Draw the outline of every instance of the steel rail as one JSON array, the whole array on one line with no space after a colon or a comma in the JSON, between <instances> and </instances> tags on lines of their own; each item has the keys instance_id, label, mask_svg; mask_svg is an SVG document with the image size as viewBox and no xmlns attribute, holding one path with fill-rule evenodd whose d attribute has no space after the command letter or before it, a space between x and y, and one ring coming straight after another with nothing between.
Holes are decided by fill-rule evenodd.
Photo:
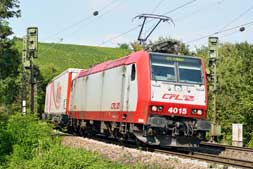
<instances>
[{"instance_id":1,"label":"steel rail","mask_svg":"<svg viewBox=\"0 0 253 169\"><path fill-rule=\"evenodd\" d=\"M253 152L253 148L240 147L228 145L217 144L215 143L201 142L200 146L215 147L220 148L224 148L226 151L226 149L229 150L235 150L240 151Z\"/></svg>"},{"instance_id":2,"label":"steel rail","mask_svg":"<svg viewBox=\"0 0 253 169\"><path fill-rule=\"evenodd\" d=\"M194 152L191 154L187 154L171 151L168 150L154 149L154 152L162 153L164 154L175 155L180 157L184 157L192 159L202 160L204 161L228 165L237 167L248 168L253 168L253 161L249 161L245 160L231 158L219 156L217 155L206 154L204 153Z\"/></svg>"}]
</instances>

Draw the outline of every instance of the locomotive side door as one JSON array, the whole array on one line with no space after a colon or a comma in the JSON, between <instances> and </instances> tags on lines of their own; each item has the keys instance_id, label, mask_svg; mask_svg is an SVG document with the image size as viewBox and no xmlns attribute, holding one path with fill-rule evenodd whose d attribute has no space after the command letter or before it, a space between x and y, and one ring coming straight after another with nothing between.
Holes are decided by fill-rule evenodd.
<instances>
[{"instance_id":1,"label":"locomotive side door","mask_svg":"<svg viewBox=\"0 0 253 169\"><path fill-rule=\"evenodd\" d=\"M124 90L124 100L123 111L131 112L132 111L136 111L137 99L137 79L136 64L131 64L126 66L126 71L125 75L124 80L123 79L125 85L123 86Z\"/></svg>"}]
</instances>

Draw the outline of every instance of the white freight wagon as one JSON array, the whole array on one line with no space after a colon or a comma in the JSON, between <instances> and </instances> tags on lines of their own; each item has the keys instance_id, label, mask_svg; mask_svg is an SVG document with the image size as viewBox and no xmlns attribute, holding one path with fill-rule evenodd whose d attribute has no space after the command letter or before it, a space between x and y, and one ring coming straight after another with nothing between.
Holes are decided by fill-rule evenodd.
<instances>
[{"instance_id":1,"label":"white freight wagon","mask_svg":"<svg viewBox=\"0 0 253 169\"><path fill-rule=\"evenodd\" d=\"M68 113L69 101L68 97L69 98L71 87L72 81L75 77L82 69L79 69L69 68L59 75L54 78L47 86L46 89L45 108L44 110L46 114L51 114L57 115L66 114Z\"/></svg>"}]
</instances>

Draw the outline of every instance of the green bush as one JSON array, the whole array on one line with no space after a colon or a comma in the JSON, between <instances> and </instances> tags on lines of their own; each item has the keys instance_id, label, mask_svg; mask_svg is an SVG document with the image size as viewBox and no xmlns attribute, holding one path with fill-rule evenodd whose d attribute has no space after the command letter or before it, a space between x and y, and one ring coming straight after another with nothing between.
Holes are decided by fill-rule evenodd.
<instances>
[{"instance_id":1,"label":"green bush","mask_svg":"<svg viewBox=\"0 0 253 169\"><path fill-rule=\"evenodd\" d=\"M0 169L17 169L15 168L24 169L32 169L36 168L41 169L60 169L64 168L65 169L98 168L129 168L129 167L119 164L105 160L97 154L82 150L83 149L77 149L65 147L61 145L60 138L52 135L52 127L45 122L38 120L35 116L31 115L27 115L23 116L19 113L10 117L7 123L0 123Z\"/></svg>"},{"instance_id":2,"label":"green bush","mask_svg":"<svg viewBox=\"0 0 253 169\"><path fill-rule=\"evenodd\" d=\"M39 121L35 116L29 115L23 116L20 114L16 114L18 115L11 116L9 120L8 119L7 130L8 134L9 132L10 137L10 141L13 147L13 152L12 157L17 156L17 158L24 159L32 159L33 155L34 152L37 151L49 149L51 144L52 144L51 131L52 131L48 124L44 122Z\"/></svg>"},{"instance_id":3,"label":"green bush","mask_svg":"<svg viewBox=\"0 0 253 169\"><path fill-rule=\"evenodd\" d=\"M10 141L10 137L6 130L6 123L2 122L0 122L0 163L4 163L6 160L6 156L10 154L9 153L13 150L12 149Z\"/></svg>"},{"instance_id":4,"label":"green bush","mask_svg":"<svg viewBox=\"0 0 253 169\"><path fill-rule=\"evenodd\" d=\"M250 141L248 142L247 147L253 148L253 130L250 135L251 137Z\"/></svg>"}]
</instances>

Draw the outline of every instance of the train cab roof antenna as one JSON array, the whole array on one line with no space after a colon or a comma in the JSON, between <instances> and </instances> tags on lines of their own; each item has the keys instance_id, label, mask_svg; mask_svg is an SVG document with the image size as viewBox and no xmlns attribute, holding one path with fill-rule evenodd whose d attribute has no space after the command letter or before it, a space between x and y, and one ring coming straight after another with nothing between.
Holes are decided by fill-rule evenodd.
<instances>
[{"instance_id":1,"label":"train cab roof antenna","mask_svg":"<svg viewBox=\"0 0 253 169\"><path fill-rule=\"evenodd\" d=\"M138 40L140 44L143 44L149 37L161 22L170 22L174 25L175 25L172 19L173 18L168 17L168 16L152 14L140 14L142 15L138 15L133 18L134 19L138 18L139 19L143 19L143 23L142 23L140 31L138 36ZM143 29L146 23L146 21L147 19L158 20L157 22L146 36L147 37L142 37Z\"/></svg>"}]
</instances>

